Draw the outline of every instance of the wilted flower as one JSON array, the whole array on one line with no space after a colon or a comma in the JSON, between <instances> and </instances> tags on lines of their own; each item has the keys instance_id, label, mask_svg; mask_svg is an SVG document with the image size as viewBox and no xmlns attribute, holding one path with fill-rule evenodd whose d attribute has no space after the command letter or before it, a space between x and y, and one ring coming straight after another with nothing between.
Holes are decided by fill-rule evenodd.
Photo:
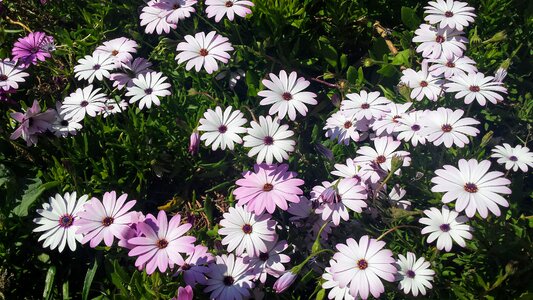
<instances>
[{"instance_id":1,"label":"wilted flower","mask_svg":"<svg viewBox=\"0 0 533 300\"><path fill-rule=\"evenodd\" d=\"M21 125L11 134L10 139L14 140L21 137L25 140L28 146L37 144L37 134L44 132L49 129L50 129L51 125L55 118L56 110L49 109L43 112L42 112L39 104L37 100L34 100L33 104L25 113L19 112L12 113L9 115Z\"/></svg>"}]
</instances>

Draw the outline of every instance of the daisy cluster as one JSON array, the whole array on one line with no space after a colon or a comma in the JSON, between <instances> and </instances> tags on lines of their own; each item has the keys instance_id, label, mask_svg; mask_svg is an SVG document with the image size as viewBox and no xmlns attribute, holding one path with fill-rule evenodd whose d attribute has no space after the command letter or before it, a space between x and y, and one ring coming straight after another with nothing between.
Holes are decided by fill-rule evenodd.
<instances>
[{"instance_id":1,"label":"daisy cluster","mask_svg":"<svg viewBox=\"0 0 533 300\"><path fill-rule=\"evenodd\" d=\"M192 299L193 289L209 293L211 299L243 299L259 296L272 278L277 279L269 288L278 293L288 290L310 260L315 261L314 270L320 273L320 284L329 299L352 299L378 297L385 292L384 282L396 282L404 294L424 295L432 288L435 272L431 268L431 262L411 252L393 253L381 239L362 234L358 239L347 236L361 227L359 215L366 213L371 217L380 214L378 201L403 210L416 210L416 204L404 198L407 193L400 185L390 185L390 180L412 164L411 153L418 146L464 147L480 133L478 121L467 116L463 110L444 107L416 110L414 102L396 103L374 90L348 93L324 124L325 137L347 147L357 145L356 155L334 165L330 179L308 186L288 164L292 153L296 151L298 118L308 115L310 107L318 104L317 95L309 90L311 83L293 71L280 70L266 75L262 81L264 89L257 93L259 107L268 106L268 113L247 119L240 108L217 106L204 112L190 138L189 153L198 154L201 141L212 150L244 151L255 162L235 182L236 188L231 192L236 202L223 215L217 227L219 239L218 247L210 249L196 240L191 231L193 225L178 214L171 217L163 210L154 215L132 210L137 202L113 191L105 193L101 199L73 193L57 194L37 210L36 229L45 248L76 251L77 243L86 244L93 248L103 245L125 249L137 268L149 274L171 272L185 284L177 290L177 299ZM21 124L12 135L13 139L21 137L30 145L37 143L37 134L52 129L59 137L77 133L85 117L107 116L123 111L136 102L141 110L161 103L159 98L170 95L170 85L162 73L151 70L152 64L146 59L133 57L139 47L135 41L122 37L105 43L79 61L73 72L78 80L90 84L76 90L53 110L41 111L37 101L24 113L15 113L11 116ZM429 2L425 11L427 24L421 24L413 39L424 59L420 70L404 69L401 83L409 88L412 100L438 105L446 94L453 93L467 105L476 100L481 106L502 101L506 90L501 81L504 76L487 76L477 71L474 61L464 55L467 40L463 32L474 20L473 9L463 2L438 0ZM441 194L442 206L420 211L419 228L427 243L435 244L437 249L450 252L455 245L466 247L466 241L473 238L470 218L501 215L501 208L510 206L505 196L511 193L510 182L503 172L492 170L490 160L464 159L435 171L430 191ZM228 39L212 31L185 35L176 47L178 64L185 64L185 69L212 74L219 70L219 63L227 64L234 49ZM142 10L140 18L146 33L169 33L197 11L195 0L150 0ZM533 155L527 147L504 145L494 148L492 156L508 170L527 172L533 165ZM229 20L250 14L253 3L239 0L207 0L205 13L219 23L225 15ZM128 101L118 95L113 98L94 85L95 81L112 81L115 92L124 91ZM4 90L15 89L27 74L21 70L17 75L9 75ZM305 253L303 262L295 263L294 257L297 252ZM294 232L307 232L296 239L302 243L290 242ZM328 252L333 254L325 261L317 258ZM15 60L13 68L23 68Z\"/></svg>"}]
</instances>

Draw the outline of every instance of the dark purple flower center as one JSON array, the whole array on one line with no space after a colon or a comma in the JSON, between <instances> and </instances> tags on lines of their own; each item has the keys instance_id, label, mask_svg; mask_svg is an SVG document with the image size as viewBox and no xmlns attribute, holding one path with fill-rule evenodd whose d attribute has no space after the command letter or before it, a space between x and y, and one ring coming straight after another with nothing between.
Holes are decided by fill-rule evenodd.
<instances>
[{"instance_id":1,"label":"dark purple flower center","mask_svg":"<svg viewBox=\"0 0 533 300\"><path fill-rule=\"evenodd\" d=\"M272 137L271 136L267 136L262 140L264 140L264 144L267 145L272 145L274 141Z\"/></svg>"},{"instance_id":2,"label":"dark purple flower center","mask_svg":"<svg viewBox=\"0 0 533 300\"><path fill-rule=\"evenodd\" d=\"M421 87L427 87L428 86L428 82L426 81L421 81L420 84Z\"/></svg>"},{"instance_id":3,"label":"dark purple flower center","mask_svg":"<svg viewBox=\"0 0 533 300\"><path fill-rule=\"evenodd\" d=\"M63 126L68 126L69 124L70 123L66 120L63 120L59 123Z\"/></svg>"},{"instance_id":4,"label":"dark purple flower center","mask_svg":"<svg viewBox=\"0 0 533 300\"><path fill-rule=\"evenodd\" d=\"M347 129L351 128L353 124L352 123L351 121L346 121L343 126L344 126L345 129Z\"/></svg>"},{"instance_id":5,"label":"dark purple flower center","mask_svg":"<svg viewBox=\"0 0 533 300\"><path fill-rule=\"evenodd\" d=\"M449 62L446 63L446 66L449 68L454 68L455 66L454 62L449 61Z\"/></svg>"},{"instance_id":6,"label":"dark purple flower center","mask_svg":"<svg viewBox=\"0 0 533 300\"><path fill-rule=\"evenodd\" d=\"M85 100L81 101L80 105L81 107L85 107L89 105L89 102Z\"/></svg>"},{"instance_id":7,"label":"dark purple flower center","mask_svg":"<svg viewBox=\"0 0 533 300\"><path fill-rule=\"evenodd\" d=\"M415 272L413 270L409 270L406 272L406 276L409 278L414 278L415 276Z\"/></svg>"},{"instance_id":8,"label":"dark purple flower center","mask_svg":"<svg viewBox=\"0 0 533 300\"><path fill-rule=\"evenodd\" d=\"M233 6L233 1L226 1L225 4L226 8L227 6L228 8Z\"/></svg>"},{"instance_id":9,"label":"dark purple flower center","mask_svg":"<svg viewBox=\"0 0 533 300\"><path fill-rule=\"evenodd\" d=\"M253 229L251 225L250 224L246 224L242 226L242 229L245 234L250 234L252 233L252 229Z\"/></svg>"},{"instance_id":10,"label":"dark purple flower center","mask_svg":"<svg viewBox=\"0 0 533 300\"><path fill-rule=\"evenodd\" d=\"M367 109L371 106L367 103L363 103L361 106L362 109Z\"/></svg>"},{"instance_id":11,"label":"dark purple flower center","mask_svg":"<svg viewBox=\"0 0 533 300\"><path fill-rule=\"evenodd\" d=\"M107 227L111 225L112 223L113 225L114 219L113 217L105 217L102 221L103 226Z\"/></svg>"},{"instance_id":12,"label":"dark purple flower center","mask_svg":"<svg viewBox=\"0 0 533 300\"><path fill-rule=\"evenodd\" d=\"M175 3L173 6L173 9L176 10L182 7L181 6L179 3Z\"/></svg>"},{"instance_id":13,"label":"dark purple flower center","mask_svg":"<svg viewBox=\"0 0 533 300\"><path fill-rule=\"evenodd\" d=\"M190 270L191 269L191 265L187 264L189 263L184 263L182 267L181 265L181 269L184 271Z\"/></svg>"},{"instance_id":14,"label":"dark purple flower center","mask_svg":"<svg viewBox=\"0 0 533 300\"><path fill-rule=\"evenodd\" d=\"M436 41L438 43L443 43L445 40L446 39L442 36L441 35L437 35L436 38L435 42Z\"/></svg>"},{"instance_id":15,"label":"dark purple flower center","mask_svg":"<svg viewBox=\"0 0 533 300\"><path fill-rule=\"evenodd\" d=\"M263 191L267 192L273 190L273 185L269 183L265 183L263 187Z\"/></svg>"},{"instance_id":16,"label":"dark purple flower center","mask_svg":"<svg viewBox=\"0 0 533 300\"><path fill-rule=\"evenodd\" d=\"M470 91L474 92L478 92L480 91L480 87L478 86L472 85L474 86L470 86L469 89Z\"/></svg>"},{"instance_id":17,"label":"dark purple flower center","mask_svg":"<svg viewBox=\"0 0 533 300\"><path fill-rule=\"evenodd\" d=\"M144 90L145 94L148 95L152 94L153 90L152 88L148 88Z\"/></svg>"},{"instance_id":18,"label":"dark purple flower center","mask_svg":"<svg viewBox=\"0 0 533 300\"><path fill-rule=\"evenodd\" d=\"M233 285L234 281L234 278L231 276L225 276L223 280L224 285L229 286Z\"/></svg>"},{"instance_id":19,"label":"dark purple flower center","mask_svg":"<svg viewBox=\"0 0 533 300\"><path fill-rule=\"evenodd\" d=\"M364 259L361 259L357 261L357 268L361 270L365 270L368 266L368 262Z\"/></svg>"},{"instance_id":20,"label":"dark purple flower center","mask_svg":"<svg viewBox=\"0 0 533 300\"><path fill-rule=\"evenodd\" d=\"M444 132L451 132L453 128L452 127L452 126L448 124L445 124L441 126L441 130Z\"/></svg>"},{"instance_id":21,"label":"dark purple flower center","mask_svg":"<svg viewBox=\"0 0 533 300\"><path fill-rule=\"evenodd\" d=\"M466 191L470 193L476 193L478 190L478 188L476 184L472 183L466 183L464 186L465 191Z\"/></svg>"},{"instance_id":22,"label":"dark purple flower center","mask_svg":"<svg viewBox=\"0 0 533 300\"><path fill-rule=\"evenodd\" d=\"M222 134L226 132L227 130L227 126L223 125L220 125L218 128L219 133L223 133Z\"/></svg>"},{"instance_id":23,"label":"dark purple flower center","mask_svg":"<svg viewBox=\"0 0 533 300\"><path fill-rule=\"evenodd\" d=\"M399 121L397 120L401 118L401 116L397 115L393 117L392 120L393 123L398 123Z\"/></svg>"},{"instance_id":24,"label":"dark purple flower center","mask_svg":"<svg viewBox=\"0 0 533 300\"><path fill-rule=\"evenodd\" d=\"M207 49L203 48L199 51L200 56L207 56L209 53Z\"/></svg>"},{"instance_id":25,"label":"dark purple flower center","mask_svg":"<svg viewBox=\"0 0 533 300\"><path fill-rule=\"evenodd\" d=\"M291 100L292 99L294 98L292 97L291 93L287 92L285 92L282 94L282 98L287 101Z\"/></svg>"},{"instance_id":26,"label":"dark purple flower center","mask_svg":"<svg viewBox=\"0 0 533 300\"><path fill-rule=\"evenodd\" d=\"M443 232L447 232L451 229L450 228L449 224L443 224L439 226L440 230Z\"/></svg>"},{"instance_id":27,"label":"dark purple flower center","mask_svg":"<svg viewBox=\"0 0 533 300\"><path fill-rule=\"evenodd\" d=\"M453 12L449 11L446 11L444 15L449 18L454 16Z\"/></svg>"},{"instance_id":28,"label":"dark purple flower center","mask_svg":"<svg viewBox=\"0 0 533 300\"><path fill-rule=\"evenodd\" d=\"M30 127L33 126L34 121L32 117L31 116L28 120L28 124Z\"/></svg>"},{"instance_id":29,"label":"dark purple flower center","mask_svg":"<svg viewBox=\"0 0 533 300\"><path fill-rule=\"evenodd\" d=\"M263 261L267 261L269 258L269 254L267 253L261 253L260 252L259 259Z\"/></svg>"},{"instance_id":30,"label":"dark purple flower center","mask_svg":"<svg viewBox=\"0 0 533 300\"><path fill-rule=\"evenodd\" d=\"M114 109L114 105L108 105L107 108L109 110L113 110Z\"/></svg>"},{"instance_id":31,"label":"dark purple flower center","mask_svg":"<svg viewBox=\"0 0 533 300\"><path fill-rule=\"evenodd\" d=\"M40 49L38 47L34 47L30 49L30 52L33 54L37 53Z\"/></svg>"},{"instance_id":32,"label":"dark purple flower center","mask_svg":"<svg viewBox=\"0 0 533 300\"><path fill-rule=\"evenodd\" d=\"M416 124L415 124L411 126L411 129L414 131L419 131L420 130L420 126Z\"/></svg>"},{"instance_id":33,"label":"dark purple flower center","mask_svg":"<svg viewBox=\"0 0 533 300\"><path fill-rule=\"evenodd\" d=\"M515 156L513 155L509 157L509 160L512 161L518 161L518 158Z\"/></svg>"},{"instance_id":34,"label":"dark purple flower center","mask_svg":"<svg viewBox=\"0 0 533 300\"><path fill-rule=\"evenodd\" d=\"M113 50L111 53L112 56L115 56L119 54L119 51L117 50Z\"/></svg>"},{"instance_id":35,"label":"dark purple flower center","mask_svg":"<svg viewBox=\"0 0 533 300\"><path fill-rule=\"evenodd\" d=\"M161 239L157 241L156 245L159 249L163 249L167 247L168 245L168 241L164 239Z\"/></svg>"},{"instance_id":36,"label":"dark purple flower center","mask_svg":"<svg viewBox=\"0 0 533 300\"><path fill-rule=\"evenodd\" d=\"M8 76L4 74L0 74L0 81L6 81L8 78Z\"/></svg>"},{"instance_id":37,"label":"dark purple flower center","mask_svg":"<svg viewBox=\"0 0 533 300\"><path fill-rule=\"evenodd\" d=\"M73 216L69 214L65 214L59 218L59 225L64 228L68 228L69 227L73 224L74 218Z\"/></svg>"},{"instance_id":38,"label":"dark purple flower center","mask_svg":"<svg viewBox=\"0 0 533 300\"><path fill-rule=\"evenodd\" d=\"M98 64L97 64L93 66L93 70L98 70L102 67Z\"/></svg>"},{"instance_id":39,"label":"dark purple flower center","mask_svg":"<svg viewBox=\"0 0 533 300\"><path fill-rule=\"evenodd\" d=\"M376 158L376 162L379 164L383 163L387 160L385 156L384 155L380 155Z\"/></svg>"}]
</instances>

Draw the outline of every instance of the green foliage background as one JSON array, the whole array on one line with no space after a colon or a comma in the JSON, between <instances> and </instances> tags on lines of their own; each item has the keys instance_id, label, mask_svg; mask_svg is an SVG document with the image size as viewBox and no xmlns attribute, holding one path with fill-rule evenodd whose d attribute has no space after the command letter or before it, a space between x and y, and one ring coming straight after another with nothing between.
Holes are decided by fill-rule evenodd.
<instances>
[{"instance_id":1,"label":"green foliage background","mask_svg":"<svg viewBox=\"0 0 533 300\"><path fill-rule=\"evenodd\" d=\"M217 244L216 226L223 212L233 201L231 194L236 179L254 164L240 148L234 152L202 148L196 157L187 152L189 136L206 109L218 105L239 107L248 118L267 113L268 108L258 107L261 80L269 73L283 70L294 71L312 81L311 89L318 94L319 103L307 116L290 125L298 134L298 149L289 161L292 170L297 171L306 182L307 190L328 177L333 164L354 156L359 145L341 146L326 140L322 127L329 114L337 108L329 99L365 88L380 91L396 102L408 101L404 90L396 88L403 67L417 67L420 60L411 41L414 31L422 21L424 3L419 1L375 0L256 0L252 16L232 22L215 23L205 18L203 0L197 6L198 14L179 24L177 30L163 36L143 34L138 17L144 2L140 0L49 0L46 6L35 0L16 1L4 0L0 8L0 58L10 57L12 44L26 33L14 20L36 31L44 31L53 36L58 46L51 60L30 69L31 76L14 98L20 105L0 104L0 299L83 299L96 297L102 299L152 299L173 297L179 284L176 279L158 274L148 276L136 270L124 250L83 247L74 253L43 250L32 231L36 208L57 192L75 191L98 197L106 191L115 190L127 193L139 202L136 209L152 213L165 203L168 211L196 217L194 235L213 249ZM440 205L440 196L430 192L433 171L445 164L455 165L460 158L487 159L491 148L500 143L527 144L532 138L533 103L532 96L533 2L525 0L469 0L478 16L468 35L471 42L467 54L477 62L480 71L490 75L506 60L511 62L506 82L509 92L505 102L481 108L476 105L463 109L481 122L481 134L463 149L446 149L429 145L411 150L414 165L393 182L401 182L418 210ZM417 230L398 230L386 237L387 246L396 253L412 251L431 260L437 273L433 289L427 297L438 299L533 299L533 206L530 174L509 173L512 184L511 207L500 217L474 218L470 224L475 228L474 238L465 249L455 249L450 253L441 253L426 243ZM142 46L137 56L149 58L172 82L172 96L163 99L161 106L147 111L129 109L126 113L107 118L85 118L83 130L75 137L60 140L51 136L40 138L38 146L29 148L20 140L10 141L9 136L15 125L8 113L29 106L35 99L49 108L83 84L73 79L72 72L77 59L91 53L101 42L121 36L133 38ZM185 34L213 30L229 38L235 49L227 70L245 70L246 75L232 91L226 80L216 80L214 75L186 71L174 61L175 47ZM366 233L375 237L399 224L416 224L419 216L387 208L381 218L360 217L366 228L357 228L354 238ZM316 272L302 278L294 293L282 294L281 298L305 299L317 296ZM399 52L394 56L376 28L378 22ZM335 162L327 160L317 150L320 144L334 151ZM385 299L406 298L390 283ZM464 107L461 101L447 99L437 105L453 108ZM436 108L436 103L413 103L416 108ZM355 232L341 226L340 233ZM302 261L302 256L293 255L293 261Z\"/></svg>"}]
</instances>

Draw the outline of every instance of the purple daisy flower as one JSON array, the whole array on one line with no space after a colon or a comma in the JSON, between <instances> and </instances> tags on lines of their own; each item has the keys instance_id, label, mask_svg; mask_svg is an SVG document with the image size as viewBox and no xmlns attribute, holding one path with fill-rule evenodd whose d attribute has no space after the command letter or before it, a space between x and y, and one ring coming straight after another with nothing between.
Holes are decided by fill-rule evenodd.
<instances>
[{"instance_id":1,"label":"purple daisy flower","mask_svg":"<svg viewBox=\"0 0 533 300\"><path fill-rule=\"evenodd\" d=\"M176 264L183 265L184 261L181 253L191 254L195 249L194 244L196 238L189 236L183 236L193 225L189 223L180 225L181 217L178 213L168 221L165 211L161 210L158 214L156 222L140 223L137 225L143 234L143 237L134 237L127 242L135 246L128 254L130 256L138 256L135 265L138 267L145 266L147 274L152 274L158 267L161 272L165 272L167 268L172 267ZM146 219L156 218L149 214Z\"/></svg>"},{"instance_id":2,"label":"purple daisy flower","mask_svg":"<svg viewBox=\"0 0 533 300\"><path fill-rule=\"evenodd\" d=\"M32 64L36 65L40 61L45 61L46 59L51 57L51 51L55 50L54 41L53 37L49 36L42 32L30 32L27 36L23 38L19 38L15 44L12 50L13 59L18 60L20 65L27 67Z\"/></svg>"}]
</instances>

